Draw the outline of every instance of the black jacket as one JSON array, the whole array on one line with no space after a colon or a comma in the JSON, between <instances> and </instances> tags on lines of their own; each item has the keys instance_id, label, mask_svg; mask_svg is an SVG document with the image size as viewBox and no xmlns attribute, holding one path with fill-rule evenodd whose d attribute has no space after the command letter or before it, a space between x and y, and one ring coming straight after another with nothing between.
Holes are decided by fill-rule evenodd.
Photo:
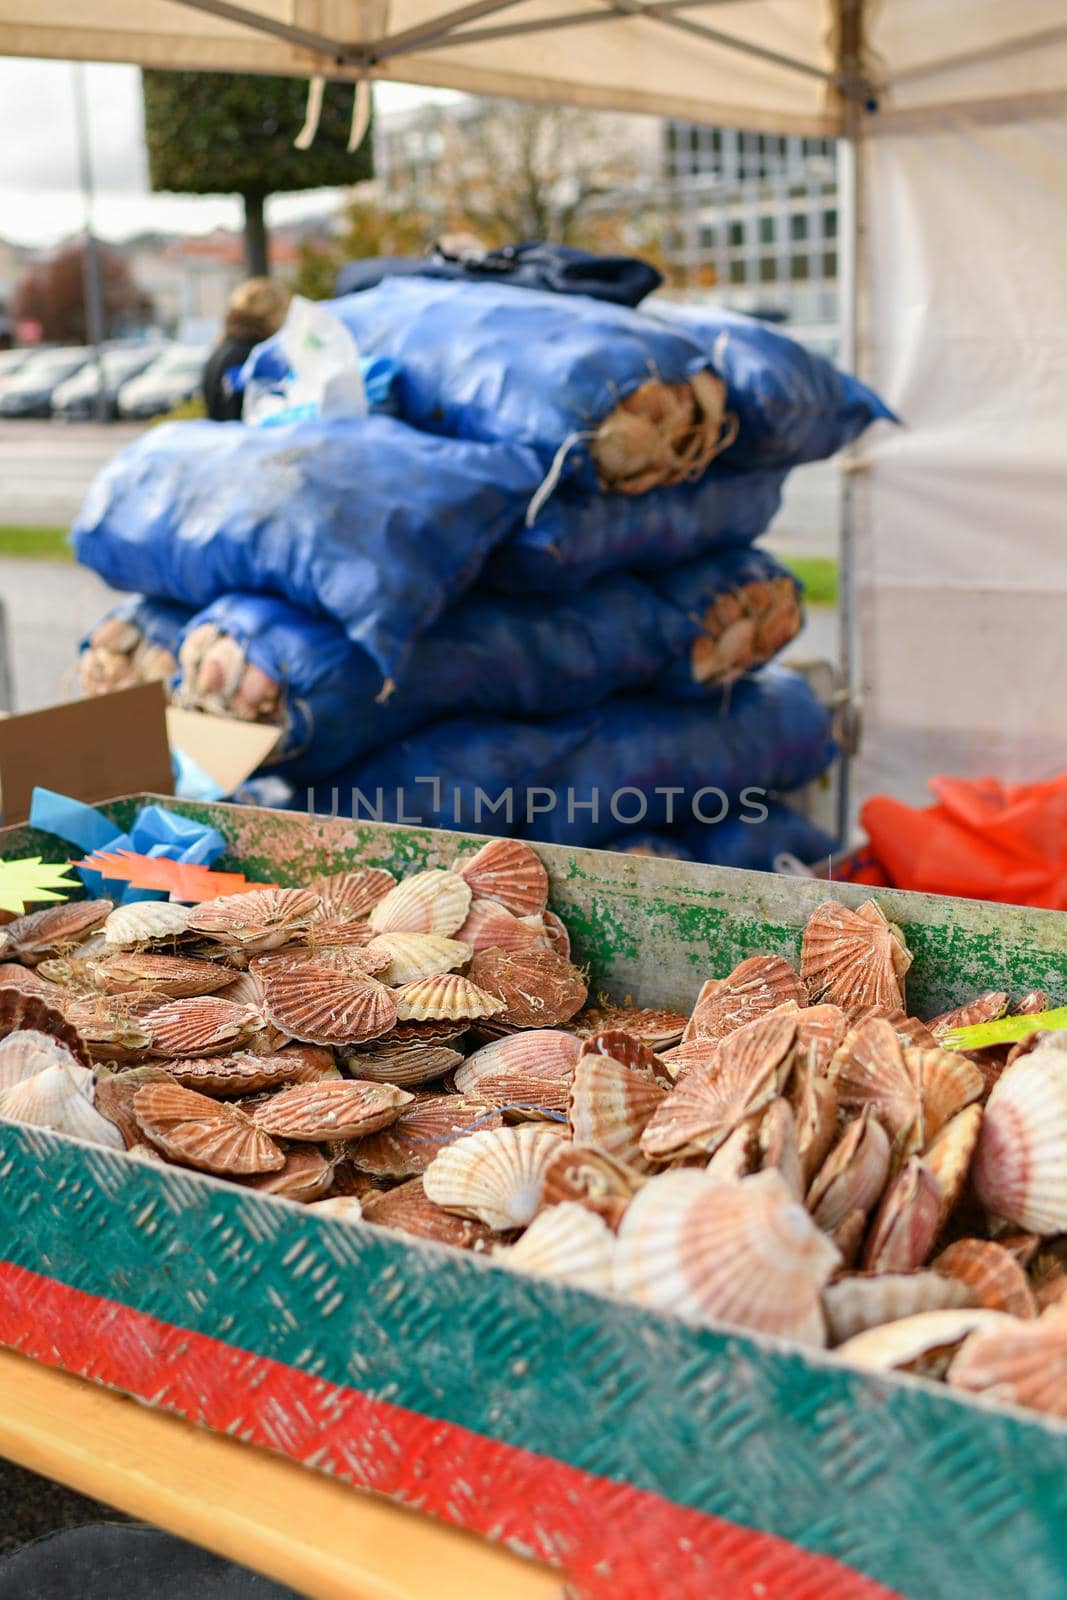
<instances>
[{"instance_id":1,"label":"black jacket","mask_svg":"<svg viewBox=\"0 0 1067 1600\"><path fill-rule=\"evenodd\" d=\"M202 381L202 388L209 418L215 421L232 421L241 419L243 397L242 392L233 388L232 374L243 365L257 341L233 336L225 336L213 350L205 365Z\"/></svg>"}]
</instances>

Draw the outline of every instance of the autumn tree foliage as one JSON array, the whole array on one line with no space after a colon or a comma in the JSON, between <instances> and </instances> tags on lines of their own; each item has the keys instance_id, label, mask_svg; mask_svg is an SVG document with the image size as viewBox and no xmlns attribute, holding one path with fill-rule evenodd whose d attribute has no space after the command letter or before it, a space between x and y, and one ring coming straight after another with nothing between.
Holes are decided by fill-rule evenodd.
<instances>
[{"instance_id":1,"label":"autumn tree foliage","mask_svg":"<svg viewBox=\"0 0 1067 1600\"><path fill-rule=\"evenodd\" d=\"M51 260L30 269L16 286L11 307L15 320L40 323L44 342L84 344L88 339L85 302L85 245L82 241L65 246ZM124 259L98 243L97 248L102 285L105 338L114 338L143 327L151 320L153 307L149 298L135 282Z\"/></svg>"}]
</instances>

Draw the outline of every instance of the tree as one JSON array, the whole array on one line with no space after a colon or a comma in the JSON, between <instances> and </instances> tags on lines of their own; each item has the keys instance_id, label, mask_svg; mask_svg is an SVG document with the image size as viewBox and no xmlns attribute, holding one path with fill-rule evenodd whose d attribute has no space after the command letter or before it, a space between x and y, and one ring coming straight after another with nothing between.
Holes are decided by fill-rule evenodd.
<instances>
[{"instance_id":1,"label":"tree","mask_svg":"<svg viewBox=\"0 0 1067 1600\"><path fill-rule=\"evenodd\" d=\"M44 341L83 344L87 342L85 303L85 245L80 241L64 247L50 261L29 270L16 287L12 308L15 321L33 321L40 324ZM152 319L152 302L135 282L124 259L96 243L100 267L106 338L113 338L143 326Z\"/></svg>"},{"instance_id":2,"label":"tree","mask_svg":"<svg viewBox=\"0 0 1067 1600\"><path fill-rule=\"evenodd\" d=\"M293 142L305 119L307 81L280 77L146 70L142 76L150 181L154 189L179 192L240 194L244 202L246 259L250 274L266 274L269 269L264 207L270 193L356 183L368 177L371 170L371 141L369 133L355 153L346 152L354 92L352 85L327 84L317 138L309 151L295 150Z\"/></svg>"}]
</instances>

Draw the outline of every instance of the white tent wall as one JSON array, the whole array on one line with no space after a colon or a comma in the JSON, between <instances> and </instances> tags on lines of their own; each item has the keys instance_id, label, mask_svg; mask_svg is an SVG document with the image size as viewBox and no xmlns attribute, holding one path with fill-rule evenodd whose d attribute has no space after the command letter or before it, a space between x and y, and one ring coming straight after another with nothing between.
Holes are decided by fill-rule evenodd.
<instances>
[{"instance_id":1,"label":"white tent wall","mask_svg":"<svg viewBox=\"0 0 1067 1600\"><path fill-rule=\"evenodd\" d=\"M1067 766L1067 446L1067 116L1000 123L965 117L863 140L861 161L860 368L903 419L903 430L881 427L861 444L855 483L857 577L864 730L860 788L922 800L922 772L993 773L1009 781L1042 778Z\"/></svg>"}]
</instances>

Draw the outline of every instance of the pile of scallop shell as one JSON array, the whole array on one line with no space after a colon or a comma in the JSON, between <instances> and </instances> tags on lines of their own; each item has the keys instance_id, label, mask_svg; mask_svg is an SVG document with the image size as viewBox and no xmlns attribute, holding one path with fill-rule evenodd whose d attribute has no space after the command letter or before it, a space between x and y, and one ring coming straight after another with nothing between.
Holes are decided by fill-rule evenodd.
<instances>
[{"instance_id":1,"label":"pile of scallop shell","mask_svg":"<svg viewBox=\"0 0 1067 1600\"><path fill-rule=\"evenodd\" d=\"M149 1159L197 1169L334 1214L488 1254L509 1267L640 1302L709 1326L724 1323L837 1350L861 1367L905 1370L1008 1401L1067 1416L1067 1033L1035 1033L1018 1046L965 1054L938 1043L954 1026L1047 1009L1045 995L990 994L926 1024L907 1014L905 939L871 901L856 910L828 900L805 926L798 972L780 955L756 955L702 986L691 1015L590 1004L562 922L547 907L548 878L536 853L519 841L493 840L449 871L418 872L399 883L386 871L366 868L293 889L264 889L201 904L87 902L34 912L0 931L0 1116L57 1129Z\"/></svg>"}]
</instances>

